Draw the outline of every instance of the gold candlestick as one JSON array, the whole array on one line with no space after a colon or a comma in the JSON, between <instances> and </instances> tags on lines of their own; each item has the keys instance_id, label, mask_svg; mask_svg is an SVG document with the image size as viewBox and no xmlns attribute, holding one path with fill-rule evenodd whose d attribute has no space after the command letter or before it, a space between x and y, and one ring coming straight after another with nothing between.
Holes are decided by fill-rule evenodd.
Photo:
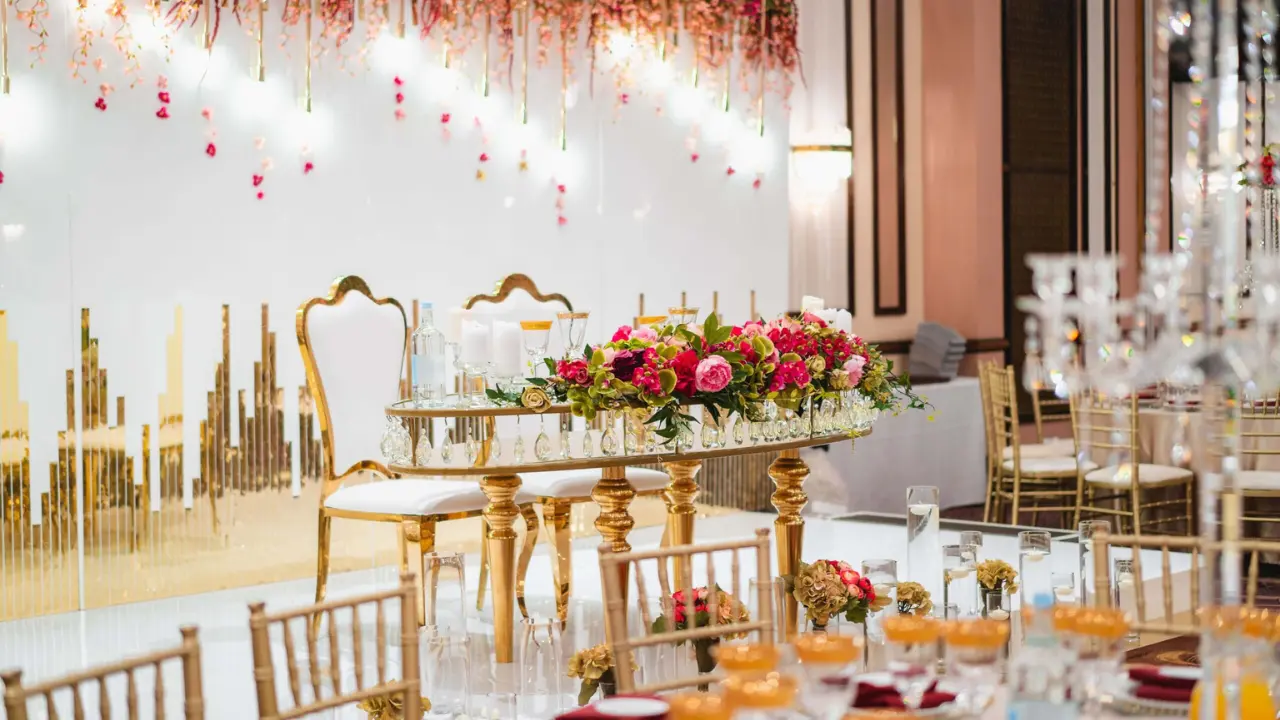
<instances>
[{"instance_id":1,"label":"gold candlestick","mask_svg":"<svg viewBox=\"0 0 1280 720\"><path fill-rule=\"evenodd\" d=\"M751 320L755 320L757 318L756 301L756 291L752 290L750 292L750 305L749 316Z\"/></svg>"}]
</instances>

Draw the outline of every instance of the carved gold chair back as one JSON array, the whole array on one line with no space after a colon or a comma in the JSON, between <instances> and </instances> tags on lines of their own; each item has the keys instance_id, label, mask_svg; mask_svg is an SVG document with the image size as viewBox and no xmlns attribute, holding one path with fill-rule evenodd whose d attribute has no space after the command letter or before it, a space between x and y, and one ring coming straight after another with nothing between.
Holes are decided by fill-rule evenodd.
<instances>
[{"instance_id":1,"label":"carved gold chair back","mask_svg":"<svg viewBox=\"0 0 1280 720\"><path fill-rule=\"evenodd\" d=\"M186 720L201 720L205 717L201 673L201 655L197 627L185 626L179 629L183 640L177 647L89 669L63 677L28 686L22 685L21 670L12 670L0 674L4 687L4 705L8 720L29 720L28 705L32 699L44 707L42 717L55 720L60 717L56 695L66 691L70 693L71 717L82 720L86 719L85 694L80 688L88 682L96 685L97 717L105 719L117 717L107 683L114 677L123 676L125 684L124 716L129 720L163 720L166 716L166 693L163 678L163 664L174 659L181 662L184 692L184 711L182 717ZM144 671L154 675L154 684L151 701L141 701L137 681Z\"/></svg>"},{"instance_id":2,"label":"carved gold chair back","mask_svg":"<svg viewBox=\"0 0 1280 720\"><path fill-rule=\"evenodd\" d=\"M1263 554L1273 555L1280 552L1280 541L1241 540L1230 543L1206 543L1199 537L1160 535L1114 535L1104 530L1096 530L1093 536L1093 556L1095 583L1094 605L1114 607L1119 593L1122 606L1127 603L1126 592L1116 593L1119 582L1132 581L1132 607L1121 608L1132 615L1130 625L1134 631L1174 635L1189 635L1199 631L1200 586L1203 581L1201 568L1212 568L1219 562L1241 563L1247 567L1244 578L1244 606L1253 607L1257 604L1261 559ZM1159 553L1160 573L1157 598L1157 585L1143 581L1143 550ZM1113 578L1113 548L1128 549L1132 568L1132 578ZM1185 571L1174 570L1174 553L1186 553L1190 564Z\"/></svg>"},{"instance_id":3,"label":"carved gold chair back","mask_svg":"<svg viewBox=\"0 0 1280 720\"><path fill-rule=\"evenodd\" d=\"M1024 454L1021 440L1017 384L1013 367L992 364L986 367L989 414L992 439L990 450L993 456L995 480L990 500L992 521L1003 522L1004 507L1009 507L1009 520L1016 525L1024 512L1033 512L1032 523L1036 523L1039 512L1059 512L1071 516L1076 512L1076 488L1079 472L1075 457L1038 457Z\"/></svg>"},{"instance_id":4,"label":"carved gold chair back","mask_svg":"<svg viewBox=\"0 0 1280 720\"><path fill-rule=\"evenodd\" d=\"M712 619L720 617L722 600L735 603L727 612L736 613L744 608L739 557L742 551L755 551L755 578L772 578L769 529L757 529L755 539L696 545L678 545L651 550L614 553L608 543L599 546L604 591L607 641L611 647L619 692L651 693L703 685L722 679L716 675L695 675L636 687L631 664L623 659L633 657L633 651L652 646L725 638L755 632L760 643L773 643L775 621L771 582L757 582L756 606L760 616L737 622L654 632L648 581L643 567L646 562L655 560L659 594L656 600L669 624L675 617L674 592L682 591L683 613L688 619L695 616L695 587L672 587L668 563L678 560L691 569L696 557L704 558L706 567L707 613ZM634 577L642 634L634 637L628 630L628 580ZM716 573L716 558L729 554L729 598L723 598L713 590L722 587Z\"/></svg>"},{"instance_id":5,"label":"carved gold chair back","mask_svg":"<svg viewBox=\"0 0 1280 720\"><path fill-rule=\"evenodd\" d=\"M403 574L398 589L341 600L325 602L279 613L266 613L264 602L250 605L250 629L259 720L287 720L376 698L402 696L403 718L419 718L422 712L417 621L415 606L415 581L412 574ZM291 706L282 709L277 693L275 660L272 653L271 626L280 626ZM374 614L375 678L365 678L365 649L360 608L370 606ZM400 679L389 678L387 670L389 616L395 617L399 614L394 626L400 634ZM342 665L343 649L339 620L350 611L350 655L354 677L351 687L344 686ZM329 660L326 668L318 656L317 617L327 619ZM306 668L300 668L291 624L304 627L306 635ZM399 604L389 612L386 605L397 599Z\"/></svg>"}]
</instances>

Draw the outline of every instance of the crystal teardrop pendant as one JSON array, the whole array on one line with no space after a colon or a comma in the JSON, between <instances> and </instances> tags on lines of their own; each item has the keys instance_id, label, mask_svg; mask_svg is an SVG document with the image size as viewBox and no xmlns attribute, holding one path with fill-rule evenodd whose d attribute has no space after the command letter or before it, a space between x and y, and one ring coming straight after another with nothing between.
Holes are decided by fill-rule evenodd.
<instances>
[{"instance_id":1,"label":"crystal teardrop pendant","mask_svg":"<svg viewBox=\"0 0 1280 720\"><path fill-rule=\"evenodd\" d=\"M589 458L594 455L594 448L591 430L587 430L584 434L582 445L583 456Z\"/></svg>"},{"instance_id":2,"label":"crystal teardrop pendant","mask_svg":"<svg viewBox=\"0 0 1280 720\"><path fill-rule=\"evenodd\" d=\"M380 444L380 451L384 459L390 462L395 452L395 430L399 423L391 417L387 416Z\"/></svg>"},{"instance_id":3,"label":"crystal teardrop pendant","mask_svg":"<svg viewBox=\"0 0 1280 720\"><path fill-rule=\"evenodd\" d=\"M602 455L609 456L613 456L617 455L618 449L618 445L616 437L613 431L612 424L609 424L602 435L600 444Z\"/></svg>"},{"instance_id":4,"label":"crystal teardrop pendant","mask_svg":"<svg viewBox=\"0 0 1280 720\"><path fill-rule=\"evenodd\" d=\"M540 431L536 438L534 447L535 457L540 461L546 461L550 459L552 454L552 445L548 435L544 431Z\"/></svg>"},{"instance_id":5,"label":"crystal teardrop pendant","mask_svg":"<svg viewBox=\"0 0 1280 720\"><path fill-rule=\"evenodd\" d=\"M496 434L491 437L489 454L488 457L488 464L493 465L500 464L500 461L502 453L502 444L500 438Z\"/></svg>"},{"instance_id":6,"label":"crystal teardrop pendant","mask_svg":"<svg viewBox=\"0 0 1280 720\"><path fill-rule=\"evenodd\" d=\"M447 430L446 432L446 436L442 443L440 451L441 459L444 464L451 464L453 456L453 444Z\"/></svg>"},{"instance_id":7,"label":"crystal teardrop pendant","mask_svg":"<svg viewBox=\"0 0 1280 720\"><path fill-rule=\"evenodd\" d=\"M570 456L570 433L567 431L562 431L559 437L560 439L560 443L559 455L561 459L568 459Z\"/></svg>"},{"instance_id":8,"label":"crystal teardrop pendant","mask_svg":"<svg viewBox=\"0 0 1280 720\"><path fill-rule=\"evenodd\" d=\"M716 431L714 426L705 420L703 421L701 432L701 444L704 449L713 449L716 445Z\"/></svg>"},{"instance_id":9,"label":"crystal teardrop pendant","mask_svg":"<svg viewBox=\"0 0 1280 720\"><path fill-rule=\"evenodd\" d=\"M514 442L513 452L516 465L524 462L525 444L522 434L517 436Z\"/></svg>"},{"instance_id":10,"label":"crystal teardrop pendant","mask_svg":"<svg viewBox=\"0 0 1280 720\"><path fill-rule=\"evenodd\" d=\"M430 463L432 448L427 430L423 427L418 434L418 441L415 453L415 464L419 466L426 466Z\"/></svg>"},{"instance_id":11,"label":"crystal teardrop pendant","mask_svg":"<svg viewBox=\"0 0 1280 720\"><path fill-rule=\"evenodd\" d=\"M466 439L464 448L466 461L467 465L474 465L479 449L479 442L470 436Z\"/></svg>"}]
</instances>

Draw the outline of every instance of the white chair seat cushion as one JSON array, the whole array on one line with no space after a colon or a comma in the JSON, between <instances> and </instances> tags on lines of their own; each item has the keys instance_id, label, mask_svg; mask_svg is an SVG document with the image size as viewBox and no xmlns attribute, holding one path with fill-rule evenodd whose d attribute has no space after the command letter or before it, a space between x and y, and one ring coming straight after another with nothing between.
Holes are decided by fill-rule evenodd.
<instances>
[{"instance_id":1,"label":"white chair seat cushion","mask_svg":"<svg viewBox=\"0 0 1280 720\"><path fill-rule=\"evenodd\" d=\"M1194 476L1191 470L1178 467L1140 463L1138 467L1138 480L1140 485L1154 485L1188 481ZM1086 483L1116 487L1130 487L1129 464L1108 466L1097 469L1085 475Z\"/></svg>"},{"instance_id":2,"label":"white chair seat cushion","mask_svg":"<svg viewBox=\"0 0 1280 720\"><path fill-rule=\"evenodd\" d=\"M1052 457L1034 458L1022 457L1020 465L1020 473L1024 476L1066 476L1075 474L1077 470L1077 463L1075 457ZM1089 472L1098 466L1094 462L1084 461L1081 465L1080 471ZM1010 459L1002 463L1003 469L1007 472L1014 472L1014 460Z\"/></svg>"},{"instance_id":3,"label":"white chair seat cushion","mask_svg":"<svg viewBox=\"0 0 1280 720\"><path fill-rule=\"evenodd\" d=\"M585 469L583 470L560 470L540 472L533 472L522 474L522 489L538 497L564 499L589 497L596 483L601 479L601 469ZM642 468L626 468L626 477L637 492L645 492L664 488L669 482L668 475L661 471Z\"/></svg>"},{"instance_id":4,"label":"white chair seat cushion","mask_svg":"<svg viewBox=\"0 0 1280 720\"><path fill-rule=\"evenodd\" d=\"M353 512L416 515L424 516L481 511L487 506L488 500L476 482L460 480L419 478L404 478L372 481L340 488L325 500L325 508ZM528 492L520 491L514 501L519 505L532 502L536 499Z\"/></svg>"},{"instance_id":5,"label":"white chair seat cushion","mask_svg":"<svg viewBox=\"0 0 1280 720\"><path fill-rule=\"evenodd\" d=\"M1073 440L1069 438L1051 439L1044 443L1030 444L1021 444L1020 449L1021 459L1065 457L1073 457L1076 452ZM1002 459L1012 459L1014 449L1010 446L1005 448L1002 454Z\"/></svg>"},{"instance_id":6,"label":"white chair seat cushion","mask_svg":"<svg viewBox=\"0 0 1280 720\"><path fill-rule=\"evenodd\" d=\"M1280 471L1266 471L1253 470L1238 472L1237 479L1239 487L1245 490L1259 490L1280 491Z\"/></svg>"}]
</instances>

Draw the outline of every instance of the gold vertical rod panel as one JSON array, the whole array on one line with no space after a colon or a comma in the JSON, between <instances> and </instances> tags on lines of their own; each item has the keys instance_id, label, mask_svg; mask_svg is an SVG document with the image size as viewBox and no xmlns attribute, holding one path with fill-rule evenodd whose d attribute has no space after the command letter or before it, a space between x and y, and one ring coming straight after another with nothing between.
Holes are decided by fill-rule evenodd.
<instances>
[{"instance_id":1,"label":"gold vertical rod panel","mask_svg":"<svg viewBox=\"0 0 1280 720\"><path fill-rule=\"evenodd\" d=\"M257 10L257 29L255 38L257 59L255 77L258 82L265 82L265 66L264 43L266 0L259 0Z\"/></svg>"},{"instance_id":2,"label":"gold vertical rod panel","mask_svg":"<svg viewBox=\"0 0 1280 720\"><path fill-rule=\"evenodd\" d=\"M312 19L314 8L314 0L308 0L306 12L305 49L306 56L305 61L303 110L308 113L312 113L312 69L313 35ZM402 14L403 12L403 0L402 1ZM401 19L403 22L403 13Z\"/></svg>"},{"instance_id":3,"label":"gold vertical rod panel","mask_svg":"<svg viewBox=\"0 0 1280 720\"><path fill-rule=\"evenodd\" d=\"M406 21L406 0L400 0L399 5L399 15L396 27L396 37L402 39L405 37Z\"/></svg>"},{"instance_id":4,"label":"gold vertical rod panel","mask_svg":"<svg viewBox=\"0 0 1280 720\"><path fill-rule=\"evenodd\" d=\"M775 531L779 576L794 575L799 565L802 553L804 522L801 512L807 503L807 496L802 486L810 470L800 457L798 449L782 450L778 457L769 467L768 473L773 480L776 489L770 500L779 513L775 523ZM798 606L794 597L787 596L784 608L786 637L790 638L797 632Z\"/></svg>"},{"instance_id":5,"label":"gold vertical rod panel","mask_svg":"<svg viewBox=\"0 0 1280 720\"><path fill-rule=\"evenodd\" d=\"M756 300L756 290L750 290L750 302L749 319L754 320L757 318Z\"/></svg>"},{"instance_id":6,"label":"gold vertical rod panel","mask_svg":"<svg viewBox=\"0 0 1280 720\"><path fill-rule=\"evenodd\" d=\"M203 0L201 4L201 10L203 13L203 26L199 43L199 48L211 52L212 48L211 25L211 14L212 16L211 4L217 0ZM81 5L82 9L85 6Z\"/></svg>"},{"instance_id":7,"label":"gold vertical rod panel","mask_svg":"<svg viewBox=\"0 0 1280 720\"><path fill-rule=\"evenodd\" d=\"M764 137L764 127L765 119L764 115L768 42L767 29L767 6L768 0L761 0L760 15L760 52L758 77L759 81L759 92L757 100L757 111L758 115L757 130L760 137Z\"/></svg>"},{"instance_id":8,"label":"gold vertical rod panel","mask_svg":"<svg viewBox=\"0 0 1280 720\"><path fill-rule=\"evenodd\" d=\"M486 9L483 51L482 52L482 77L480 83L480 94L482 98L488 98L490 91L490 55L491 33L492 17Z\"/></svg>"},{"instance_id":9,"label":"gold vertical rod panel","mask_svg":"<svg viewBox=\"0 0 1280 720\"><path fill-rule=\"evenodd\" d=\"M0 94L8 95L10 91L10 80L8 54L8 10L9 0L0 0Z\"/></svg>"},{"instance_id":10,"label":"gold vertical rod panel","mask_svg":"<svg viewBox=\"0 0 1280 720\"><path fill-rule=\"evenodd\" d=\"M528 125L528 84L530 19L531 11L526 1L520 11L518 22L522 34L521 91L521 98L519 110L519 120L522 125Z\"/></svg>"},{"instance_id":11,"label":"gold vertical rod panel","mask_svg":"<svg viewBox=\"0 0 1280 720\"><path fill-rule=\"evenodd\" d=\"M700 460L663 463L670 480L664 492L667 509L666 529L669 546L675 546L691 544L694 538L695 503L701 491L695 479L702 465ZM683 558L675 556L674 570L679 588L692 587L692 567Z\"/></svg>"}]
</instances>

